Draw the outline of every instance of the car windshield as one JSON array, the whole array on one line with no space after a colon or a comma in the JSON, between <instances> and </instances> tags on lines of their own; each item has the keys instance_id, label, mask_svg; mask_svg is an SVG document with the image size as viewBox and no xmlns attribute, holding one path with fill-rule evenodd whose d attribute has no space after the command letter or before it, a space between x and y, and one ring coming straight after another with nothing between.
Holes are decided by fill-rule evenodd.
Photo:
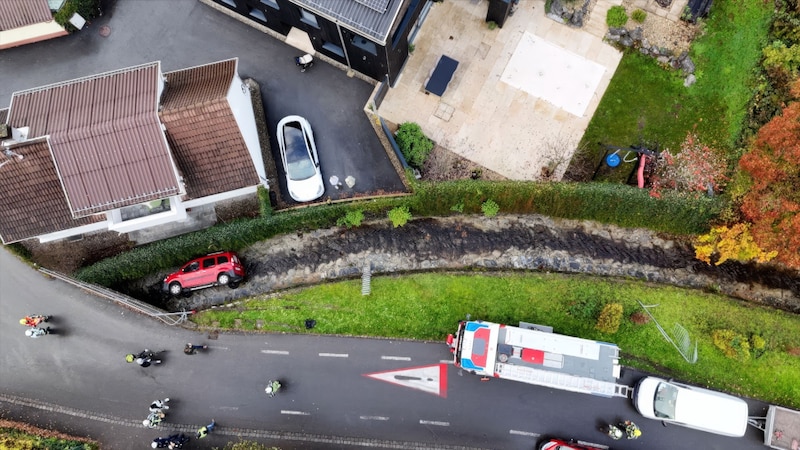
<instances>
[{"instance_id":1,"label":"car windshield","mask_svg":"<svg viewBox=\"0 0 800 450\"><path fill-rule=\"evenodd\" d=\"M308 179L315 175L315 168L310 156L305 137L298 122L294 122L286 125L283 130L285 143L286 165L286 170L288 178L296 181Z\"/></svg>"},{"instance_id":2,"label":"car windshield","mask_svg":"<svg viewBox=\"0 0 800 450\"><path fill-rule=\"evenodd\" d=\"M672 385L662 382L658 384L655 394L654 401L654 413L657 418L675 419L675 412L676 400L678 392L678 388Z\"/></svg>"}]
</instances>

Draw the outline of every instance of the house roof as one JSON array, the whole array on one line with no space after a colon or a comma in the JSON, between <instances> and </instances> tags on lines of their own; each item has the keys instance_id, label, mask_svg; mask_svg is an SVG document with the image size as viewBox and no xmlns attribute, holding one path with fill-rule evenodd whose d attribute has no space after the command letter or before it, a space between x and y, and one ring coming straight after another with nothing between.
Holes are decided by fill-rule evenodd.
<instances>
[{"instance_id":1,"label":"house roof","mask_svg":"<svg viewBox=\"0 0 800 450\"><path fill-rule=\"evenodd\" d=\"M0 31L5 31L33 24L52 21L53 17L47 0L0 0Z\"/></svg>"},{"instance_id":2,"label":"house roof","mask_svg":"<svg viewBox=\"0 0 800 450\"><path fill-rule=\"evenodd\" d=\"M8 108L3 108L1 109L0 110L0 124L5 124L7 120L8 110Z\"/></svg>"},{"instance_id":3,"label":"house roof","mask_svg":"<svg viewBox=\"0 0 800 450\"><path fill-rule=\"evenodd\" d=\"M293 0L296 4L309 10L320 14L340 23L345 27L385 45L392 28L403 4L404 0Z\"/></svg>"},{"instance_id":4,"label":"house roof","mask_svg":"<svg viewBox=\"0 0 800 450\"><path fill-rule=\"evenodd\" d=\"M159 63L151 63L19 92L13 93L8 123L15 128L29 127L28 139L49 135L53 160L63 183L65 193L72 215L77 218L178 194L181 190L170 152L161 128L157 113L160 73Z\"/></svg>"},{"instance_id":5,"label":"house roof","mask_svg":"<svg viewBox=\"0 0 800 450\"><path fill-rule=\"evenodd\" d=\"M237 73L237 58L201 66L165 73L167 88L162 102L161 118L166 127L166 135L184 179L187 197L197 198L259 184L259 180L247 147L227 99L228 92ZM239 89L239 85L232 88Z\"/></svg>"},{"instance_id":6,"label":"house roof","mask_svg":"<svg viewBox=\"0 0 800 450\"><path fill-rule=\"evenodd\" d=\"M47 138L39 138L11 148L8 156L0 151L0 188L0 210L0 236L5 244L22 240L38 235L45 234L92 223L106 218L94 216L74 219L72 213L64 199L64 191L53 163L50 146ZM17 155L24 155L21 161Z\"/></svg>"}]
</instances>

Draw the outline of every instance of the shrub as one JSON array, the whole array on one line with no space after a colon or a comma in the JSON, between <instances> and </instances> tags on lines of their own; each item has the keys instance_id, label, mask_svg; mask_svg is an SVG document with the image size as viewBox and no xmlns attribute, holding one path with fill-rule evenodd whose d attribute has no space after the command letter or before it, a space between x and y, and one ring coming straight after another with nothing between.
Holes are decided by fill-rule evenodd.
<instances>
[{"instance_id":1,"label":"shrub","mask_svg":"<svg viewBox=\"0 0 800 450\"><path fill-rule=\"evenodd\" d=\"M339 218L336 222L338 226L345 226L348 228L356 227L360 226L364 219L364 214L362 210L351 210L346 213L343 217Z\"/></svg>"},{"instance_id":2,"label":"shrub","mask_svg":"<svg viewBox=\"0 0 800 450\"><path fill-rule=\"evenodd\" d=\"M77 31L77 29L69 23L69 20L76 12L89 22L96 17L100 15L100 0L66 0L60 9L54 15L54 20L60 25L70 32Z\"/></svg>"},{"instance_id":3,"label":"shrub","mask_svg":"<svg viewBox=\"0 0 800 450\"><path fill-rule=\"evenodd\" d=\"M712 341L715 346L721 350L726 357L734 359L745 360L749 359L750 355L750 342L746 337L730 329L717 329L712 332Z\"/></svg>"},{"instance_id":4,"label":"shrub","mask_svg":"<svg viewBox=\"0 0 800 450\"><path fill-rule=\"evenodd\" d=\"M498 24L494 21L490 21L486 23L488 24L487 25L489 30L493 30L497 28L498 26Z\"/></svg>"},{"instance_id":5,"label":"shrub","mask_svg":"<svg viewBox=\"0 0 800 450\"><path fill-rule=\"evenodd\" d=\"M767 252L760 248L755 242L750 232L750 225L746 223L738 223L730 227L724 226L715 227L708 233L697 237L695 244L695 258L710 264L712 256L716 257L715 265L719 265L730 259L743 262L757 261L762 263L770 261L777 255L777 251Z\"/></svg>"},{"instance_id":6,"label":"shrub","mask_svg":"<svg viewBox=\"0 0 800 450\"><path fill-rule=\"evenodd\" d=\"M641 9L635 9L631 14L631 19L638 23L642 23L646 20L647 13Z\"/></svg>"},{"instance_id":7,"label":"shrub","mask_svg":"<svg viewBox=\"0 0 800 450\"><path fill-rule=\"evenodd\" d=\"M387 214L394 228L400 227L406 224L410 220L412 216L407 205L391 209Z\"/></svg>"},{"instance_id":8,"label":"shrub","mask_svg":"<svg viewBox=\"0 0 800 450\"><path fill-rule=\"evenodd\" d=\"M631 322L638 325L643 325L649 323L651 319L649 315L644 312L640 311L635 311L630 317Z\"/></svg>"},{"instance_id":9,"label":"shrub","mask_svg":"<svg viewBox=\"0 0 800 450\"><path fill-rule=\"evenodd\" d=\"M412 166L421 169L434 146L433 142L425 136L418 124L410 122L405 122L399 126L396 136L396 141L403 155L408 163Z\"/></svg>"},{"instance_id":10,"label":"shrub","mask_svg":"<svg viewBox=\"0 0 800 450\"><path fill-rule=\"evenodd\" d=\"M613 334L617 332L621 323L623 312L623 306L619 303L610 303L605 305L598 318L595 328L599 331L606 334Z\"/></svg>"},{"instance_id":11,"label":"shrub","mask_svg":"<svg viewBox=\"0 0 800 450\"><path fill-rule=\"evenodd\" d=\"M696 135L690 132L684 140L679 153L674 156L667 150L661 152L656 174L651 180L651 195L657 196L661 195L661 190L665 188L673 189L684 192L707 193L705 192L719 193L724 187L728 180L726 175L727 165L724 157L720 152L700 143Z\"/></svg>"},{"instance_id":12,"label":"shrub","mask_svg":"<svg viewBox=\"0 0 800 450\"><path fill-rule=\"evenodd\" d=\"M465 203L461 202L454 205L450 208L450 211L461 213L463 213L464 209L464 204Z\"/></svg>"},{"instance_id":13,"label":"shrub","mask_svg":"<svg viewBox=\"0 0 800 450\"><path fill-rule=\"evenodd\" d=\"M481 210L486 217L493 217L497 215L500 209L498 204L494 200L489 199L484 202L481 206Z\"/></svg>"},{"instance_id":14,"label":"shrub","mask_svg":"<svg viewBox=\"0 0 800 450\"><path fill-rule=\"evenodd\" d=\"M603 302L599 297L593 297L585 297L570 304L566 310L569 315L582 320L590 320L595 318L600 310Z\"/></svg>"},{"instance_id":15,"label":"shrub","mask_svg":"<svg viewBox=\"0 0 800 450\"><path fill-rule=\"evenodd\" d=\"M764 338L757 334L752 334L750 337L750 347L752 348L754 356L757 358L761 357L766 351L766 342Z\"/></svg>"},{"instance_id":16,"label":"shrub","mask_svg":"<svg viewBox=\"0 0 800 450\"><path fill-rule=\"evenodd\" d=\"M619 5L609 8L606 19L607 25L612 28L620 28L625 26L628 20L628 16L626 11L624 7Z\"/></svg>"}]
</instances>

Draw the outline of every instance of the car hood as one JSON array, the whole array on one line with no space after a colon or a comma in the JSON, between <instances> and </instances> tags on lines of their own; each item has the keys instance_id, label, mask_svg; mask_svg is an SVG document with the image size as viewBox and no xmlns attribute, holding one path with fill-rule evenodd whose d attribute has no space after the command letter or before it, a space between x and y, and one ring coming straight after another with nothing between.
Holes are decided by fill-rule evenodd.
<instances>
[{"instance_id":1,"label":"car hood","mask_svg":"<svg viewBox=\"0 0 800 450\"><path fill-rule=\"evenodd\" d=\"M634 396L634 406L642 416L652 419L656 419L654 412L654 399L656 388L661 380L652 378L646 378L637 384Z\"/></svg>"},{"instance_id":2,"label":"car hood","mask_svg":"<svg viewBox=\"0 0 800 450\"><path fill-rule=\"evenodd\" d=\"M324 192L324 186L321 174L318 173L313 176L304 180L287 180L287 188L291 197L296 201L301 202L306 202L314 200L322 196Z\"/></svg>"}]
</instances>

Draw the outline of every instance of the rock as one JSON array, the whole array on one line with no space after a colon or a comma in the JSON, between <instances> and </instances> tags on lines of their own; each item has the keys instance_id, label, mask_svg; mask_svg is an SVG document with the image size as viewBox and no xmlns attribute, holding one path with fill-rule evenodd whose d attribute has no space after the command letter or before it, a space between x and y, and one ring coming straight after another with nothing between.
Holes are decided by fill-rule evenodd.
<instances>
[{"instance_id":1,"label":"rock","mask_svg":"<svg viewBox=\"0 0 800 450\"><path fill-rule=\"evenodd\" d=\"M630 34L631 38L635 41L642 41L643 37L643 29L640 27L636 27L635 29L630 32Z\"/></svg>"},{"instance_id":2,"label":"rock","mask_svg":"<svg viewBox=\"0 0 800 450\"><path fill-rule=\"evenodd\" d=\"M685 87L689 87L692 85L696 82L696 78L694 74L689 74L684 81L684 85Z\"/></svg>"},{"instance_id":3,"label":"rock","mask_svg":"<svg viewBox=\"0 0 800 450\"><path fill-rule=\"evenodd\" d=\"M620 44L626 47L630 47L633 45L633 41L629 36L625 36L620 39Z\"/></svg>"},{"instance_id":4,"label":"rock","mask_svg":"<svg viewBox=\"0 0 800 450\"><path fill-rule=\"evenodd\" d=\"M584 12L580 10L576 11L575 11L569 21L570 25L577 27L581 27L583 26L583 22Z\"/></svg>"},{"instance_id":5,"label":"rock","mask_svg":"<svg viewBox=\"0 0 800 450\"><path fill-rule=\"evenodd\" d=\"M564 24L564 20L560 16L553 13L549 13L548 12L547 17L559 23Z\"/></svg>"},{"instance_id":6,"label":"rock","mask_svg":"<svg viewBox=\"0 0 800 450\"><path fill-rule=\"evenodd\" d=\"M562 6L561 0L553 0L550 6L550 14L553 14L561 18L565 11L563 4Z\"/></svg>"},{"instance_id":7,"label":"rock","mask_svg":"<svg viewBox=\"0 0 800 450\"><path fill-rule=\"evenodd\" d=\"M695 65L690 57L686 56L681 62L681 68L685 74L693 74L695 70Z\"/></svg>"},{"instance_id":8,"label":"rock","mask_svg":"<svg viewBox=\"0 0 800 450\"><path fill-rule=\"evenodd\" d=\"M657 57L657 61L661 64L663 64L665 65L669 63L669 58L665 56L662 55L662 56Z\"/></svg>"},{"instance_id":9,"label":"rock","mask_svg":"<svg viewBox=\"0 0 800 450\"><path fill-rule=\"evenodd\" d=\"M627 33L627 31L623 28L613 28L613 27L608 29L608 34L612 36L620 36Z\"/></svg>"},{"instance_id":10,"label":"rock","mask_svg":"<svg viewBox=\"0 0 800 450\"><path fill-rule=\"evenodd\" d=\"M619 35L613 35L609 33L606 34L606 39L610 41L617 42L619 42L621 38Z\"/></svg>"}]
</instances>

